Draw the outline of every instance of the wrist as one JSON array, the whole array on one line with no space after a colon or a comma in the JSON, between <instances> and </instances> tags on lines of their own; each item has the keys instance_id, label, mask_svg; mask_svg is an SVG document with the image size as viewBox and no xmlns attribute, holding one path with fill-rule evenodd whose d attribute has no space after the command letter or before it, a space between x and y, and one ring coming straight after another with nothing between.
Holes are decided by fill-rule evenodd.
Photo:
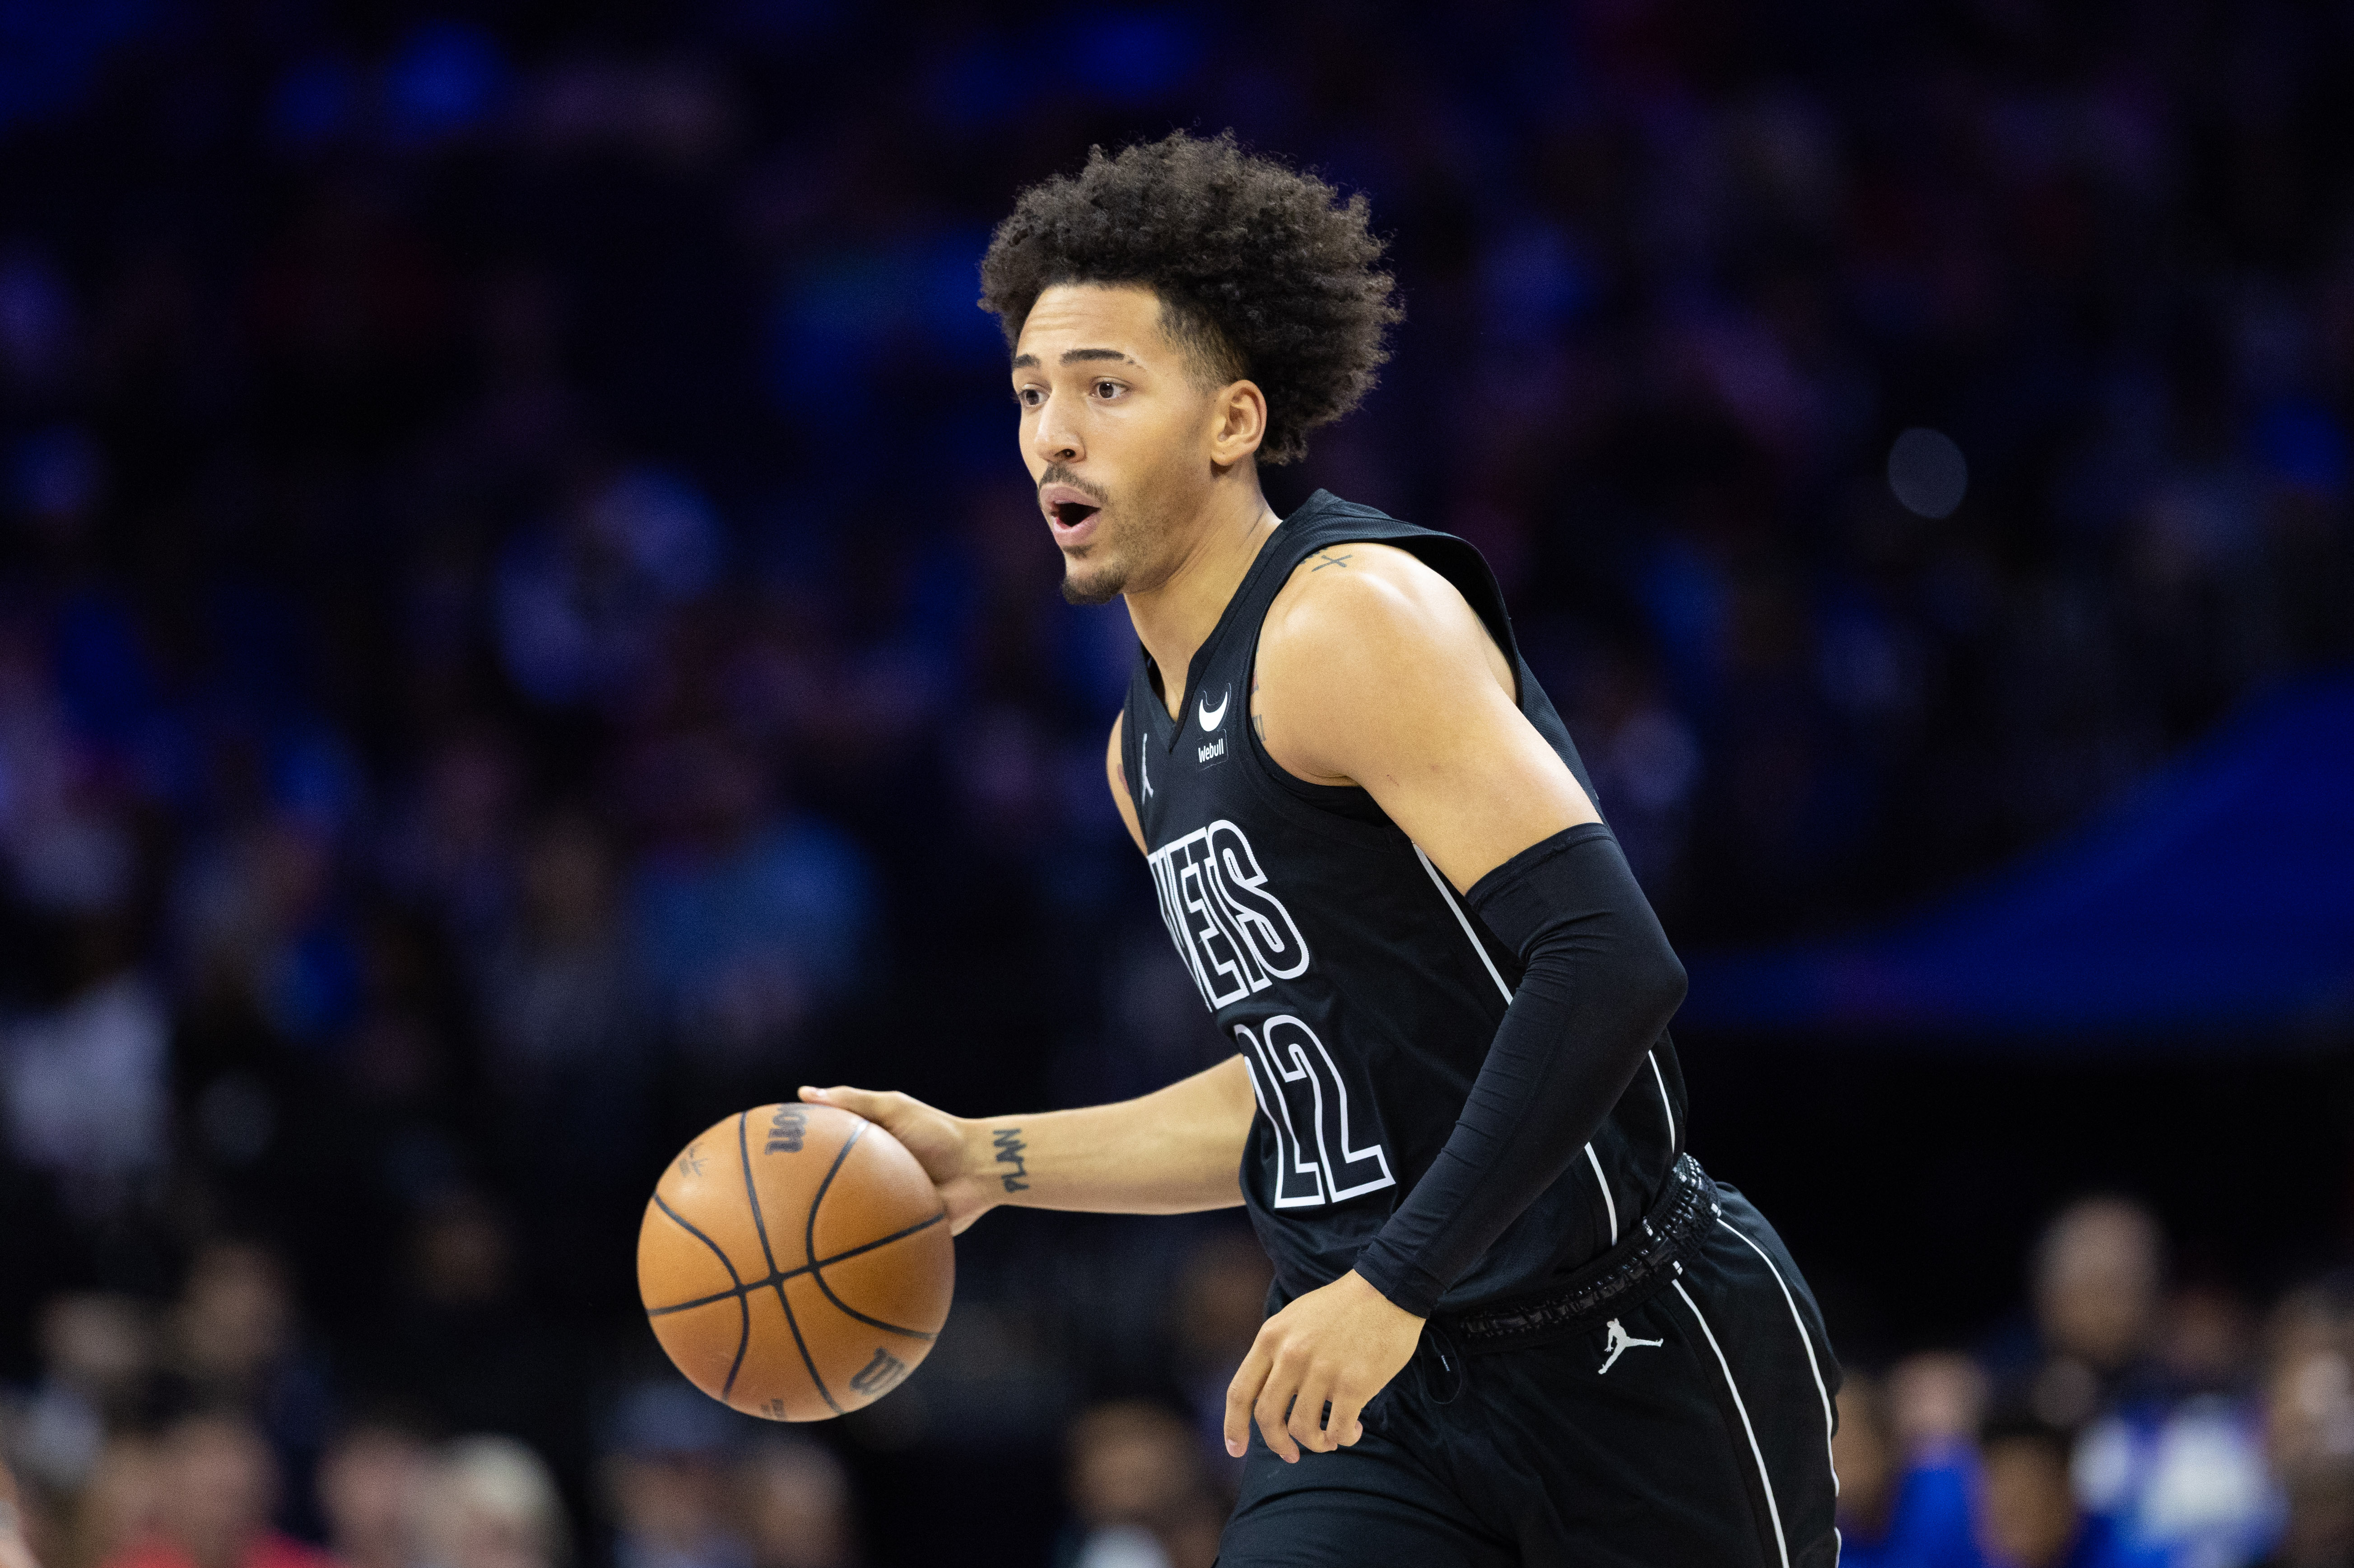
<instances>
[{"instance_id":1,"label":"wrist","mask_svg":"<svg viewBox=\"0 0 2354 1568\"><path fill-rule=\"evenodd\" d=\"M1352 1268L1342 1278L1353 1282L1361 1293L1376 1300L1402 1318L1419 1325L1426 1321L1428 1313L1416 1311L1402 1304L1387 1292L1383 1290L1355 1268Z\"/></svg>"},{"instance_id":2,"label":"wrist","mask_svg":"<svg viewBox=\"0 0 2354 1568\"><path fill-rule=\"evenodd\" d=\"M962 1125L966 1151L966 1168L989 1206L1020 1203L1033 1184L1030 1168L1031 1140L1022 1116L970 1120Z\"/></svg>"},{"instance_id":3,"label":"wrist","mask_svg":"<svg viewBox=\"0 0 2354 1568\"><path fill-rule=\"evenodd\" d=\"M1408 1314L1425 1319L1432 1316L1447 1284L1414 1262L1385 1231L1359 1252L1353 1271L1388 1301Z\"/></svg>"}]
</instances>

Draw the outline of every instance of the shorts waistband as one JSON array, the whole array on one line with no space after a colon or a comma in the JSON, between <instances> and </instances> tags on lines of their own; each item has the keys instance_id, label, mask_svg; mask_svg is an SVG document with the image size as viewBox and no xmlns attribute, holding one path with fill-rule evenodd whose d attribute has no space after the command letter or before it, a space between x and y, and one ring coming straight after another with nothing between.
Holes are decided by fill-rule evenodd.
<instances>
[{"instance_id":1,"label":"shorts waistband","mask_svg":"<svg viewBox=\"0 0 2354 1568\"><path fill-rule=\"evenodd\" d=\"M1661 1193L1629 1237L1553 1287L1541 1294L1487 1304L1458 1314L1440 1313L1436 1319L1466 1352L1473 1354L1525 1348L1603 1321L1665 1287L1678 1276L1723 1208L1715 1185L1689 1153L1679 1158Z\"/></svg>"}]
</instances>

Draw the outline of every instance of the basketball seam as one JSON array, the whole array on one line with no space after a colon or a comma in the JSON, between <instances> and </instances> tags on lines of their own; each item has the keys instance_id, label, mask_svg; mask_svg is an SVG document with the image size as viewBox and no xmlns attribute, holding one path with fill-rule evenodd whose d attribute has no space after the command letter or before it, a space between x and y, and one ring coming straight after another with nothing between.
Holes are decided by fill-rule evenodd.
<instances>
[{"instance_id":1,"label":"basketball seam","mask_svg":"<svg viewBox=\"0 0 2354 1568\"><path fill-rule=\"evenodd\" d=\"M720 1397L725 1400L738 1374L748 1348L750 1318L748 1299L743 1293L745 1287L727 1254L707 1235L672 1209L657 1192L653 1196L653 1202L663 1213L714 1252L737 1285L736 1294L741 1317L738 1346Z\"/></svg>"},{"instance_id":2,"label":"basketball seam","mask_svg":"<svg viewBox=\"0 0 2354 1568\"><path fill-rule=\"evenodd\" d=\"M929 1343L937 1341L938 1333L902 1327L868 1315L848 1306L825 1282L822 1265L817 1261L814 1245L814 1229L821 1204L854 1144L870 1124L862 1122L849 1139L845 1140L809 1205L804 1252L811 1260L808 1273L830 1302L847 1316L884 1330Z\"/></svg>"},{"instance_id":3,"label":"basketball seam","mask_svg":"<svg viewBox=\"0 0 2354 1568\"><path fill-rule=\"evenodd\" d=\"M739 1153L749 1203L779 1301L806 1369L822 1398L835 1414L845 1414L825 1384L810 1352L775 1263L766 1230L762 1209L749 1162L748 1138L746 1127L748 1113L738 1113ZM862 1123L843 1147L854 1141L865 1124Z\"/></svg>"},{"instance_id":4,"label":"basketball seam","mask_svg":"<svg viewBox=\"0 0 2354 1568\"><path fill-rule=\"evenodd\" d=\"M947 1220L945 1210L916 1224L791 1270L779 1271L768 1277L749 1282L739 1281L731 1289L663 1307L646 1308L649 1316L668 1315L735 1298L811 1272L814 1268L832 1266L917 1234Z\"/></svg>"},{"instance_id":5,"label":"basketball seam","mask_svg":"<svg viewBox=\"0 0 2354 1568\"><path fill-rule=\"evenodd\" d=\"M781 1280L776 1285L775 1289L801 1358L814 1385L830 1409L837 1415L846 1413L831 1393L814 1363Z\"/></svg>"},{"instance_id":6,"label":"basketball seam","mask_svg":"<svg viewBox=\"0 0 2354 1568\"><path fill-rule=\"evenodd\" d=\"M739 1156L748 1196L748 1202L755 1221L769 1273L773 1277L778 1271L765 1224L762 1209L749 1163L747 1119L748 1113L738 1113Z\"/></svg>"}]
</instances>

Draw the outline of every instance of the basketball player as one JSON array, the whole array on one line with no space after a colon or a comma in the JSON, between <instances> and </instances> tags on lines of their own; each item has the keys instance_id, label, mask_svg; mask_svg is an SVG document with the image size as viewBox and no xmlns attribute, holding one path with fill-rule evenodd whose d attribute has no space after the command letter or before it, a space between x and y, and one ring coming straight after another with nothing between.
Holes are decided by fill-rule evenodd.
<instances>
[{"instance_id":1,"label":"basketball player","mask_svg":"<svg viewBox=\"0 0 2354 1568\"><path fill-rule=\"evenodd\" d=\"M899 1094L804 1089L886 1125L924 1161L960 1230L996 1203L1125 1213L1246 1206L1276 1266L1275 1310L1231 1383L1225 1436L1248 1462L1219 1561L1240 1565L1617 1564L1681 1568L1834 1564L1831 1398L1839 1375L1810 1292L1770 1225L1684 1153L1684 1084L1666 1030L1685 977L1599 812L1577 750L1519 653L1494 579L1470 546L1321 493L1281 520L1262 498L1257 464L1300 457L1306 431L1352 408L1372 384L1395 311L1363 203L1235 146L1177 134L1024 192L983 261L984 302L1007 330L1022 448L1074 602L1124 599L1141 646L1106 761L1112 796L1150 866L1174 946L1236 1054L1218 1066L1133 1102L1044 1114L959 1119ZM1430 439L1447 439L1459 410L1435 411Z\"/></svg>"}]
</instances>

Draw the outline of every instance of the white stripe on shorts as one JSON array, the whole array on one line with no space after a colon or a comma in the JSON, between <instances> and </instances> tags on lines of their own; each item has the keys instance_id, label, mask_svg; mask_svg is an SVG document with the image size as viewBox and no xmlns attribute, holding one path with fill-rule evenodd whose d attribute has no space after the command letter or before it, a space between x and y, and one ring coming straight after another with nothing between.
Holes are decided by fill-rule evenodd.
<instances>
[{"instance_id":1,"label":"white stripe on shorts","mask_svg":"<svg viewBox=\"0 0 2354 1568\"><path fill-rule=\"evenodd\" d=\"M1827 1463L1831 1470L1834 1496L1838 1496L1839 1485L1832 1446L1834 1426L1832 1404L1819 1370L1819 1364L1803 1320L1796 1308L1794 1296L1770 1256L1752 1238L1719 1215L1718 1223L1747 1245L1766 1264L1780 1287L1791 1314L1818 1389L1825 1418Z\"/></svg>"},{"instance_id":2,"label":"white stripe on shorts","mask_svg":"<svg viewBox=\"0 0 2354 1568\"><path fill-rule=\"evenodd\" d=\"M1789 1561L1774 1491L1752 1424L1724 1354L1706 1319L1680 1280L1676 1280L1673 1287L1699 1323L1719 1363L1748 1440L1765 1494L1782 1568L1788 1568Z\"/></svg>"}]
</instances>

